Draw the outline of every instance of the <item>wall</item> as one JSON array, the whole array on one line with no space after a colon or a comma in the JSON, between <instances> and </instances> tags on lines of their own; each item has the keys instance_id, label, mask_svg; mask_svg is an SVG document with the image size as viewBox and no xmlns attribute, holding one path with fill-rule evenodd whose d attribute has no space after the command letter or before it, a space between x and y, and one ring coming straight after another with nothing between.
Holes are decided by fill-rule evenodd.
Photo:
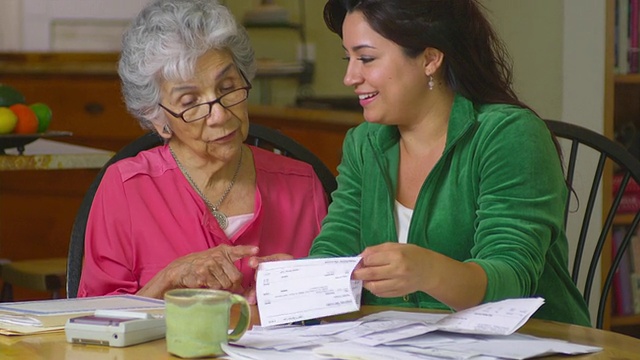
<instances>
[{"instance_id":1,"label":"wall","mask_svg":"<svg viewBox=\"0 0 640 360\"><path fill-rule=\"evenodd\" d=\"M552 0L482 0L488 11L488 16L499 35L506 44L513 61L514 79L514 88L521 99L539 113L541 117L559 119L562 113L563 96L562 92L563 76L563 40L562 36L563 26L563 6L562 1Z\"/></svg>"},{"instance_id":2,"label":"wall","mask_svg":"<svg viewBox=\"0 0 640 360\"><path fill-rule=\"evenodd\" d=\"M514 87L520 96L544 117L560 118L562 114L563 65L562 56L563 3L556 0L480 0L487 8L490 19L506 43L514 61ZM10 12L22 12L24 20L20 32L15 32L13 39L0 42L0 49L15 49L16 38L21 37L21 49L28 51L47 51L53 48L51 19L86 19L102 23L103 29L111 26L111 33L118 31L118 21L130 18L143 6L146 0L111 0L106 8L102 0L22 0L22 9L18 9L21 0L3 0L17 4L6 9ZM289 10L292 21L300 21L301 3L304 9L305 30L308 42L314 47L316 70L312 92L319 96L353 96L353 90L342 85L342 78L346 65L342 58L344 54L339 37L327 31L322 18L323 1L279 0L276 2ZM279 57L289 60L295 60L299 41L296 33L282 30L269 30L249 29L258 57ZM277 79L270 82L274 103L279 104L289 104L295 99L296 83L293 79ZM257 0L229 0L225 2L240 21L245 12L257 4ZM258 101L262 83L256 83L256 90L251 99L254 103ZM0 24L8 26L8 11L0 15ZM103 40L103 46L118 46L116 35L114 44L112 39ZM8 47L3 43L14 44Z\"/></svg>"},{"instance_id":3,"label":"wall","mask_svg":"<svg viewBox=\"0 0 640 360\"><path fill-rule=\"evenodd\" d=\"M597 0L564 0L564 30L563 75L564 81L562 89L563 107L561 120L568 122L575 123L601 133L607 133L604 128L605 110L605 71L606 67L605 56L605 1ZM582 199L586 198L588 191L588 179L591 175L589 171L597 161L597 154L588 154L587 158L577 166L575 189L577 193ZM598 229L601 223L602 211L601 201L597 202L590 229ZM578 223L570 221L568 225L568 235L578 234ZM591 294L591 299L599 299L600 287L596 285ZM593 321L598 306L592 302L590 307ZM571 217L582 218L584 205ZM600 270L597 270L594 284L601 284ZM590 239L595 240L595 234L590 234ZM572 249L574 244L570 244Z\"/></svg>"},{"instance_id":4,"label":"wall","mask_svg":"<svg viewBox=\"0 0 640 360\"><path fill-rule=\"evenodd\" d=\"M52 31L53 25L52 21L57 20L83 19L96 21L100 23L110 21L127 20L140 9L147 0L109 0L109 6L105 6L107 2L100 0L22 0L22 39L22 51L45 51L52 50Z\"/></svg>"},{"instance_id":5,"label":"wall","mask_svg":"<svg viewBox=\"0 0 640 360\"><path fill-rule=\"evenodd\" d=\"M21 29L22 9L22 0L3 0L2 6L2 10L0 13L0 49L7 50L20 50L22 46L22 33Z\"/></svg>"}]
</instances>

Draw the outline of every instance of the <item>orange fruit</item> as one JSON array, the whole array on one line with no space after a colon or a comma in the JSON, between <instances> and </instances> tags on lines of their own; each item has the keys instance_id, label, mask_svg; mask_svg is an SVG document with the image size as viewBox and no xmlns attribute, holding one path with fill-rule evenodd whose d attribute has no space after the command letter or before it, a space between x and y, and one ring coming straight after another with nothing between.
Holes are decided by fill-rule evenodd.
<instances>
[{"instance_id":1,"label":"orange fruit","mask_svg":"<svg viewBox=\"0 0 640 360\"><path fill-rule=\"evenodd\" d=\"M36 133L38 129L38 120L36 115L34 111L25 104L15 104L9 107L16 115L18 117L18 121L13 131L14 133L19 134L29 134Z\"/></svg>"}]
</instances>

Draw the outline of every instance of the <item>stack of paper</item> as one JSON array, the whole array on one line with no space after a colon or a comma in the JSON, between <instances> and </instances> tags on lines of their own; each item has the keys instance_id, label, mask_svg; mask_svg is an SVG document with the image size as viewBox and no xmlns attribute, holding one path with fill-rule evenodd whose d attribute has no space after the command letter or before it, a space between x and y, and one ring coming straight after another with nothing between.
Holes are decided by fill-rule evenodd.
<instances>
[{"instance_id":1,"label":"stack of paper","mask_svg":"<svg viewBox=\"0 0 640 360\"><path fill-rule=\"evenodd\" d=\"M156 299L131 295L117 295L111 296L65 299L35 301L0 303L0 335L22 335L63 330L67 319L72 317L91 314L98 310L116 310L162 312L164 308L164 301Z\"/></svg>"},{"instance_id":2,"label":"stack of paper","mask_svg":"<svg viewBox=\"0 0 640 360\"><path fill-rule=\"evenodd\" d=\"M578 345L554 339L544 339L515 333L544 302L542 298L512 299L486 304L453 314L437 314L391 311L383 312L364 317L356 321L306 326L255 327L235 343L223 348L232 359L276 359L281 358L316 359L320 356L338 359L366 359L377 360L442 358L447 359L524 359L558 353L565 354L580 354L601 351L598 347Z\"/></svg>"}]
</instances>

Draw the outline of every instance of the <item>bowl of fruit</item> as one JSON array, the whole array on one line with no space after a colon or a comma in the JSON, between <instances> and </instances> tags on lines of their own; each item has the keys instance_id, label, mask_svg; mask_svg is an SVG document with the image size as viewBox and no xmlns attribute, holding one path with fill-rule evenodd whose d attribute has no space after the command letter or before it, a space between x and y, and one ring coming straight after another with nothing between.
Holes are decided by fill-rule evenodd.
<instances>
[{"instance_id":1,"label":"bowl of fruit","mask_svg":"<svg viewBox=\"0 0 640 360\"><path fill-rule=\"evenodd\" d=\"M4 154L5 149L13 148L17 148L19 154L23 154L25 145L26 145L40 138L56 137L63 136L70 136L72 132L64 131L52 131L48 130L52 117L52 112L48 105L41 102L27 103L23 94L16 89L6 84L0 84L0 154Z\"/></svg>"}]
</instances>

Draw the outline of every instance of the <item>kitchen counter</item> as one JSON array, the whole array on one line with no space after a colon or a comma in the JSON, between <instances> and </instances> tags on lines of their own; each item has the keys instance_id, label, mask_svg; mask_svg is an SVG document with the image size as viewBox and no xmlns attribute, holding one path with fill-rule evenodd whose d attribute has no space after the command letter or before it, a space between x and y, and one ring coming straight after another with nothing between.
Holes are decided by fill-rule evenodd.
<instances>
[{"instance_id":1,"label":"kitchen counter","mask_svg":"<svg viewBox=\"0 0 640 360\"><path fill-rule=\"evenodd\" d=\"M6 149L6 155L0 155L0 171L15 170L50 170L73 169L99 169L115 154L111 151L109 151L59 142L45 139L38 139L31 143L26 145L23 155L19 155L17 149Z\"/></svg>"}]
</instances>

